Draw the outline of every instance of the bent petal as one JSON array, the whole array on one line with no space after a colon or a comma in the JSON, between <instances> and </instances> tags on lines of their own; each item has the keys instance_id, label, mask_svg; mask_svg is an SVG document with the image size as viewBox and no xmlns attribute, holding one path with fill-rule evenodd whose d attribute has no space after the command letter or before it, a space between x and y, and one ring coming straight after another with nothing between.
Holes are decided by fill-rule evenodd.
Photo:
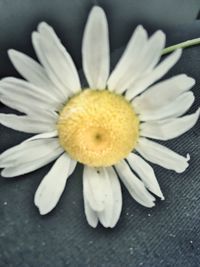
<instances>
[{"instance_id":1,"label":"bent petal","mask_svg":"<svg viewBox=\"0 0 200 267\"><path fill-rule=\"evenodd\" d=\"M59 157L51 169L48 173L42 180L35 194L34 201L35 204L39 209L41 215L44 215L48 213L54 209L58 202L64 190L66 183L67 180L71 174L70 167L71 163L73 160L68 157L66 153L63 154L63 155ZM73 164L74 168L77 165Z\"/></svg>"},{"instance_id":2,"label":"bent petal","mask_svg":"<svg viewBox=\"0 0 200 267\"><path fill-rule=\"evenodd\" d=\"M190 158L188 154L186 158L178 154L171 150L166 147L152 141L148 140L144 138L140 138L137 146L136 149L145 159L151 162L161 166L167 169L176 171L177 173L181 173L185 171L188 166L189 166L188 161Z\"/></svg>"},{"instance_id":3,"label":"bent petal","mask_svg":"<svg viewBox=\"0 0 200 267\"><path fill-rule=\"evenodd\" d=\"M90 87L94 89L105 89L109 73L110 64L109 47L109 43L108 28L106 16L102 8L95 6L90 13L86 24L84 33L83 38L82 50L83 64L83 69L88 82Z\"/></svg>"},{"instance_id":4,"label":"bent petal","mask_svg":"<svg viewBox=\"0 0 200 267\"><path fill-rule=\"evenodd\" d=\"M131 167L139 176L143 182L145 184L146 188L159 197L163 200L164 200L164 197L162 193L159 185L157 180L153 169L147 162L137 155L133 153L130 153L127 158L126 158Z\"/></svg>"},{"instance_id":5,"label":"bent petal","mask_svg":"<svg viewBox=\"0 0 200 267\"><path fill-rule=\"evenodd\" d=\"M169 140L179 136L183 134L193 127L196 123L200 115L200 109L198 109L195 113L179 118L172 119L160 121L142 123L140 126L141 134L141 136L147 137L160 140Z\"/></svg>"},{"instance_id":6,"label":"bent petal","mask_svg":"<svg viewBox=\"0 0 200 267\"><path fill-rule=\"evenodd\" d=\"M115 167L120 178L124 184L131 195L137 202L146 207L152 207L156 204L154 204L155 199L147 190L144 185L142 181L137 178L133 173L126 162L123 159L121 162L115 165Z\"/></svg>"}]
</instances>

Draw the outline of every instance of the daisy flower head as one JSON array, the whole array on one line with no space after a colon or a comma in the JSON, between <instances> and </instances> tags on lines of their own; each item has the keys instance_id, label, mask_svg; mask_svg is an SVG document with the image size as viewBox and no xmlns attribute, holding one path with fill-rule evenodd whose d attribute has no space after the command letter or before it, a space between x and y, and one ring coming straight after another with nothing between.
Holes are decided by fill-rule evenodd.
<instances>
[{"instance_id":1,"label":"daisy flower head","mask_svg":"<svg viewBox=\"0 0 200 267\"><path fill-rule=\"evenodd\" d=\"M82 45L82 56L83 70L88 83L87 88L82 88L77 70L71 57L60 41L52 28L47 24L43 22L39 24L37 31L32 33L32 43L40 64L20 52L9 50L8 54L14 66L25 80L9 77L2 79L0 83L0 98L2 103L22 113L22 115L8 114L0 114L0 123L15 130L37 134L18 145L7 150L0 155L0 165L3 169L1 173L3 177L14 177L31 172L51 162L56 160L51 169L42 180L35 194L34 202L42 215L50 212L55 207L61 196L69 176L73 173L78 162L84 164L83 177L83 194L85 214L88 222L92 227L96 227L99 221L104 227L114 227L119 219L122 207L122 197L120 179L134 199L142 205L149 208L155 205L155 196L164 199L153 169L147 162L148 161L179 173L183 172L188 166L189 154L185 157L152 140L169 140L179 136L192 128L198 119L200 110L190 115L184 115L194 102L195 97L190 90L195 83L194 79L184 74L180 74L166 80L158 82L178 60L181 55L181 49L177 50L160 62L161 55L165 45L165 34L161 31L156 31L150 38L142 25L136 28L125 50L116 66L110 75L110 64L108 26L104 11L99 6L94 6L90 13L85 27Z\"/></svg>"}]
</instances>

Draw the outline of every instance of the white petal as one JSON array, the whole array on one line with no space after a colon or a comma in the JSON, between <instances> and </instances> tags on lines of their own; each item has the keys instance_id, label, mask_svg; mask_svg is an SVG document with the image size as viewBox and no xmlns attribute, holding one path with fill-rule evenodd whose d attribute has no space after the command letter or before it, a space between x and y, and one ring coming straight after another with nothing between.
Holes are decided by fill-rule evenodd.
<instances>
[{"instance_id":1,"label":"white petal","mask_svg":"<svg viewBox=\"0 0 200 267\"><path fill-rule=\"evenodd\" d=\"M187 167L189 166L188 161L190 158L188 154L186 158L178 154L171 150L166 147L152 141L148 140L144 138L140 138L137 146L136 149L145 159L151 162L161 166L167 169L176 171L178 173L184 172Z\"/></svg>"},{"instance_id":2,"label":"white petal","mask_svg":"<svg viewBox=\"0 0 200 267\"><path fill-rule=\"evenodd\" d=\"M117 176L113 168L111 167L106 167L108 168L104 168L104 170L109 180L109 198L106 198L105 207L103 211L97 213L100 221L104 226L105 227L109 227L113 228L115 226L119 219L121 213L122 205L122 197L121 188L118 177Z\"/></svg>"},{"instance_id":3,"label":"white petal","mask_svg":"<svg viewBox=\"0 0 200 267\"><path fill-rule=\"evenodd\" d=\"M194 86L195 82L196 81L192 78L184 74L181 74L160 82L151 87L147 90L141 95L135 98L132 102L132 104L136 110L140 113L142 113L142 111L151 110L162 107L163 106L169 103L186 91L190 89Z\"/></svg>"},{"instance_id":4,"label":"white petal","mask_svg":"<svg viewBox=\"0 0 200 267\"><path fill-rule=\"evenodd\" d=\"M112 167L102 168L92 168L85 166L84 170L83 187L84 197L85 211L88 222L92 227L96 227L97 223L98 223L98 219L104 227L114 227L119 219L122 207L122 197L120 184L117 176L115 172ZM97 210L97 205L94 203L97 202L97 197L103 206L100 205L101 211ZM90 168L91 182L85 179L86 172L88 172L86 177L90 177L87 168ZM99 181L93 181L94 176L96 178L97 173Z\"/></svg>"},{"instance_id":5,"label":"white petal","mask_svg":"<svg viewBox=\"0 0 200 267\"><path fill-rule=\"evenodd\" d=\"M63 86L62 81L59 80L59 79L52 68L51 67L46 57L46 55L43 47L41 41L42 38L44 43L45 42L44 38L37 32L33 32L32 35L32 43L38 59L44 67L45 71L46 71L49 78L54 85L62 96L64 98L67 100L70 95L70 91L66 90L65 86Z\"/></svg>"},{"instance_id":6,"label":"white petal","mask_svg":"<svg viewBox=\"0 0 200 267\"><path fill-rule=\"evenodd\" d=\"M159 197L163 200L164 200L164 197L161 191L160 187L158 183L153 169L149 164L136 154L130 153L127 158L127 160L131 167L139 176L142 180L146 187L153 193Z\"/></svg>"},{"instance_id":7,"label":"white petal","mask_svg":"<svg viewBox=\"0 0 200 267\"><path fill-rule=\"evenodd\" d=\"M93 168L94 167L85 166L84 168L83 177L83 181L85 188L85 193L90 206L95 211L100 211L104 210L106 197L110 197L106 195L107 190L108 180L104 173L101 169Z\"/></svg>"},{"instance_id":8,"label":"white petal","mask_svg":"<svg viewBox=\"0 0 200 267\"><path fill-rule=\"evenodd\" d=\"M51 169L48 173L42 180L35 194L34 201L35 205L39 208L40 214L43 215L48 213L53 209L54 209L60 198L64 190L69 174L70 165L72 160L64 153L63 155L59 157Z\"/></svg>"},{"instance_id":9,"label":"white petal","mask_svg":"<svg viewBox=\"0 0 200 267\"><path fill-rule=\"evenodd\" d=\"M98 220L97 213L94 211L92 209L89 204L85 195L85 192L84 195L84 209L86 217L88 223L91 227L96 228L97 224L98 224Z\"/></svg>"},{"instance_id":10,"label":"white petal","mask_svg":"<svg viewBox=\"0 0 200 267\"><path fill-rule=\"evenodd\" d=\"M140 77L143 77L149 73L155 66L158 62L161 56L161 53L164 47L165 43L165 36L163 32L161 31L157 31L148 41L145 46L143 50L140 46L140 49L141 53L140 58L136 59L132 64L127 70L126 76L123 77L120 81L115 90L118 93L123 93L126 89L131 88L137 79L140 79ZM129 60L132 59L131 56Z\"/></svg>"},{"instance_id":11,"label":"white petal","mask_svg":"<svg viewBox=\"0 0 200 267\"><path fill-rule=\"evenodd\" d=\"M153 121L162 119L175 118L182 115L189 110L189 109L192 105L195 99L194 94L191 92L185 92L169 103L167 104L169 105L162 106L159 108L151 110L143 110L139 116L140 121Z\"/></svg>"},{"instance_id":12,"label":"white petal","mask_svg":"<svg viewBox=\"0 0 200 267\"><path fill-rule=\"evenodd\" d=\"M0 167L2 168L7 167L11 167L14 165L19 165L24 163L33 162L41 158L46 157L49 155L54 154L54 151L58 150L61 153L63 150L60 146L59 142L57 138L51 138L47 139L41 139L33 140L29 139L22 143L7 150L0 155Z\"/></svg>"},{"instance_id":13,"label":"white petal","mask_svg":"<svg viewBox=\"0 0 200 267\"><path fill-rule=\"evenodd\" d=\"M40 34L40 44L45 55L46 59L48 63L45 67L51 70L53 74L59 81L65 89L70 91L74 94L79 92L81 87L79 78L77 70L71 57L64 47L61 43L55 32L52 27L50 27L47 23L43 22L38 25L38 30Z\"/></svg>"},{"instance_id":14,"label":"white petal","mask_svg":"<svg viewBox=\"0 0 200 267\"><path fill-rule=\"evenodd\" d=\"M37 62L28 56L20 52L13 49L9 49L8 52L9 57L17 71L27 80L33 84L41 88L41 90L45 90L46 91L50 94L57 96L58 99L62 100L60 95L54 84L51 82L46 73L46 72L42 66Z\"/></svg>"},{"instance_id":15,"label":"white petal","mask_svg":"<svg viewBox=\"0 0 200 267\"><path fill-rule=\"evenodd\" d=\"M87 220L89 225L94 228L96 228L96 227L98 223L98 219L97 212L92 209L87 199L88 187L87 183L85 179L83 179L83 193L84 205L84 209L86 217Z\"/></svg>"},{"instance_id":16,"label":"white petal","mask_svg":"<svg viewBox=\"0 0 200 267\"><path fill-rule=\"evenodd\" d=\"M56 122L58 118L58 113L55 112L54 109L57 109L52 107L52 109L46 109L43 105L40 105L38 101L33 100L31 104L31 106L29 103L25 102L23 97L19 97L14 99L12 95L12 92L10 92L10 94L5 95L1 95L1 99L0 101L5 105L9 107L22 113L24 113L36 119L40 120L42 120L40 119L54 122L52 121ZM1 87L0 90L1 92Z\"/></svg>"},{"instance_id":17,"label":"white petal","mask_svg":"<svg viewBox=\"0 0 200 267\"><path fill-rule=\"evenodd\" d=\"M46 86L49 82L49 81L46 75L45 71L41 65L37 62L28 56L20 52L13 49L9 49L8 51L8 55L13 64L16 69L25 79L38 86L42 86L40 87Z\"/></svg>"},{"instance_id":18,"label":"white petal","mask_svg":"<svg viewBox=\"0 0 200 267\"><path fill-rule=\"evenodd\" d=\"M15 103L14 109L15 108L20 111L25 113L37 110L37 108L46 110L49 109L59 109L59 108L61 104L59 100L55 97L47 92L23 80L11 77L7 77L9 78L4 78L0 83L0 94L1 94L4 101L11 101L8 104L13 102ZM5 102L5 103L7 106L7 103ZM14 99L15 101L12 100ZM20 107L21 104L21 109Z\"/></svg>"},{"instance_id":19,"label":"white petal","mask_svg":"<svg viewBox=\"0 0 200 267\"><path fill-rule=\"evenodd\" d=\"M127 163L123 160L121 162L115 165L115 167L119 176L124 184L131 195L137 202L146 207L152 207L156 204L154 204L155 199L146 189L142 181L139 180L133 173L130 169Z\"/></svg>"},{"instance_id":20,"label":"white petal","mask_svg":"<svg viewBox=\"0 0 200 267\"><path fill-rule=\"evenodd\" d=\"M58 132L56 129L55 131L49 132L44 133L36 135L24 141L25 142L29 142L34 140L43 139L47 139L51 138L56 137L58 136Z\"/></svg>"},{"instance_id":21,"label":"white petal","mask_svg":"<svg viewBox=\"0 0 200 267\"><path fill-rule=\"evenodd\" d=\"M168 140L177 137L181 135L193 127L196 123L199 117L200 113L200 109L199 108L196 112L190 115L187 115L183 117L167 120L151 122L143 123L140 126L140 131L141 129L140 135L143 136L155 139L162 140Z\"/></svg>"},{"instance_id":22,"label":"white petal","mask_svg":"<svg viewBox=\"0 0 200 267\"><path fill-rule=\"evenodd\" d=\"M152 70L157 64L161 57L162 50L164 49L165 43L166 38L164 32L163 32L160 30L158 30L150 37L145 47L143 54L142 59L144 63L142 65L141 63L140 72L139 76L143 75L142 76Z\"/></svg>"},{"instance_id":23,"label":"white petal","mask_svg":"<svg viewBox=\"0 0 200 267\"><path fill-rule=\"evenodd\" d=\"M47 121L37 119L26 116L21 116L10 114L6 114L0 113L0 124L15 130L24 132L29 133L41 133L53 131L56 129L56 125L55 123L51 123Z\"/></svg>"},{"instance_id":24,"label":"white petal","mask_svg":"<svg viewBox=\"0 0 200 267\"><path fill-rule=\"evenodd\" d=\"M135 29L135 30L123 54L115 68L111 74L108 81L108 87L110 91L115 91L120 93L124 91L131 80L135 77L133 72L137 69L138 63L142 64L140 61L141 56L147 42L147 33L145 29L140 25Z\"/></svg>"},{"instance_id":25,"label":"white petal","mask_svg":"<svg viewBox=\"0 0 200 267\"><path fill-rule=\"evenodd\" d=\"M41 119L46 120L57 121L58 117L58 114L54 112L54 108L51 109L53 110L47 110L40 107L40 105L37 105L35 107L35 104L40 104L36 102L38 101L32 101L31 105L28 103L23 101L24 99L20 97L16 99L15 97L14 99L11 92L9 95L1 95L0 100L3 104L13 109L31 116L31 117L38 118L40 121ZM1 88L0 90L1 92Z\"/></svg>"},{"instance_id":26,"label":"white petal","mask_svg":"<svg viewBox=\"0 0 200 267\"><path fill-rule=\"evenodd\" d=\"M83 69L88 82L90 87L96 89L105 89L107 80L109 73L110 64L109 51L109 43L108 28L106 16L102 8L95 6L90 13L86 24L84 33L83 38L82 50L83 64Z\"/></svg>"},{"instance_id":27,"label":"white petal","mask_svg":"<svg viewBox=\"0 0 200 267\"><path fill-rule=\"evenodd\" d=\"M135 83L132 87L127 90L125 96L127 100L131 100L132 99L136 96L141 93L147 88L155 82L164 76L176 63L179 59L182 53L182 51L183 50L179 49L175 51L164 60L154 69L148 74L137 81Z\"/></svg>"},{"instance_id":28,"label":"white petal","mask_svg":"<svg viewBox=\"0 0 200 267\"><path fill-rule=\"evenodd\" d=\"M58 158L63 151L61 148L59 148L52 152L54 153L49 155L31 162L23 163L22 163L18 165L13 165L13 167L8 167L4 169L1 173L1 176L4 177L15 177L21 175L25 175L23 174L29 173L38 169L48 164Z\"/></svg>"}]
</instances>

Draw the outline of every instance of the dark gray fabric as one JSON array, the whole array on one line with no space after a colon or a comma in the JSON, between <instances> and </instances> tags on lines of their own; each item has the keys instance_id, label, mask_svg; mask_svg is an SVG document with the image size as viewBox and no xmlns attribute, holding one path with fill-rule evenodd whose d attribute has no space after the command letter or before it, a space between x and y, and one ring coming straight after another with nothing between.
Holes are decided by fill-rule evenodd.
<instances>
[{"instance_id":1,"label":"dark gray fabric","mask_svg":"<svg viewBox=\"0 0 200 267\"><path fill-rule=\"evenodd\" d=\"M199 200L200 182L200 168L199 164L200 146L200 122L193 129L179 138L164 144L185 156L189 152L191 156L190 167L182 175L153 165L166 200L157 202L156 208L148 209L141 206L134 201L123 186L123 210L118 225L113 229L105 229L100 226L96 229L89 228L84 215L82 193L82 167L78 166L75 172L68 181L63 195L56 209L49 215L41 217L33 203L34 194L40 182L49 169L51 164L34 172L21 177L8 179L0 178L0 267L59 267L68 266L72 267L91 266L119 267L129 266L158 267L162 266L195 267L200 266L200 204ZM33 56L33 53L30 42L30 34L40 20L44 19L52 23L56 30L61 36L80 67L80 53L82 30L90 5L89 1L22 1L0 1L0 22L1 50L0 71L1 77L8 75L17 75L5 54L5 50L11 47L17 48ZM113 54L112 61L116 61L123 49L114 50L125 44L133 28L139 23L143 23L150 33L157 28L165 29L167 33L167 44L171 44L200 36L200 21L194 21L198 11L198 1L190 1L190 9L186 1L176 1L170 2L170 24L165 15L166 7L158 4L158 11L153 0L149 6L149 1L140 1L149 8L145 10L148 20L145 24L145 18L138 1L126 1L100 1L110 16L112 49ZM196 110L200 102L200 46L185 50L180 61L164 78L183 72L195 78L198 82L193 89L197 100L189 112ZM0 125L0 152L22 141L30 135L13 131ZM119 19L112 22L113 18L121 11L127 13L124 20ZM1 105L0 112L8 111L9 109ZM65 8L69 8L70 12L62 10L62 3ZM180 8L184 16L180 21ZM136 13L137 19L133 20ZM164 3L167 1L156 1Z\"/></svg>"}]
</instances>

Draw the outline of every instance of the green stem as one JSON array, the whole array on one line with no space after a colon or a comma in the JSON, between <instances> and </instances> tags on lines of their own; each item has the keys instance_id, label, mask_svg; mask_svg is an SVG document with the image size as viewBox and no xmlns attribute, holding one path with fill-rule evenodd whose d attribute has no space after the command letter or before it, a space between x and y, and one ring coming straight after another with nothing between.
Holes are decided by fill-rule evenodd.
<instances>
[{"instance_id":1,"label":"green stem","mask_svg":"<svg viewBox=\"0 0 200 267\"><path fill-rule=\"evenodd\" d=\"M179 48L185 48L196 45L200 44L200 38L197 38L183 42L180 43L175 45L170 46L164 49L163 48L162 55L163 55L167 54Z\"/></svg>"}]
</instances>

